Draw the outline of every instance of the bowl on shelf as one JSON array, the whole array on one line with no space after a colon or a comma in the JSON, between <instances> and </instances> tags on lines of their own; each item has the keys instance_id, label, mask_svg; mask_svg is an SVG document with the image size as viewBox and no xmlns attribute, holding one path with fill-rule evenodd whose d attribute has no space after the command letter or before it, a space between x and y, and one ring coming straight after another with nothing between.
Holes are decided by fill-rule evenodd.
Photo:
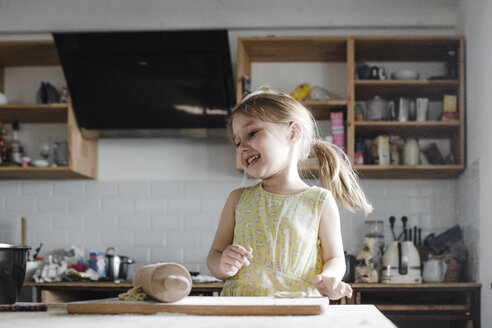
<instances>
[{"instance_id":1,"label":"bowl on shelf","mask_svg":"<svg viewBox=\"0 0 492 328\"><path fill-rule=\"evenodd\" d=\"M397 80L414 80L419 79L420 74L419 73L419 72L407 69L403 69L392 73L391 76L392 79Z\"/></svg>"}]
</instances>

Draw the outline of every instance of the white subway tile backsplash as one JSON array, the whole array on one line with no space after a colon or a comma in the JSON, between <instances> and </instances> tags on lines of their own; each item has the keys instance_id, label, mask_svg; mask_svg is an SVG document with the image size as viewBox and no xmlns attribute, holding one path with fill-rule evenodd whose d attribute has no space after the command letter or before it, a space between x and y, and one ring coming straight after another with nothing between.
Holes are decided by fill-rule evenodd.
<instances>
[{"instance_id":1,"label":"white subway tile backsplash","mask_svg":"<svg viewBox=\"0 0 492 328\"><path fill-rule=\"evenodd\" d=\"M124 181L126 182L119 182L118 185L118 195L121 196L144 197L149 196L151 191L150 184L152 183L148 182L128 182Z\"/></svg>"},{"instance_id":2,"label":"white subway tile backsplash","mask_svg":"<svg viewBox=\"0 0 492 328\"><path fill-rule=\"evenodd\" d=\"M190 230L186 230L184 231L175 231L167 232L166 238L167 242L167 245L172 246L193 246L197 247L199 244L199 232L197 231Z\"/></svg>"},{"instance_id":3,"label":"white subway tile backsplash","mask_svg":"<svg viewBox=\"0 0 492 328\"><path fill-rule=\"evenodd\" d=\"M121 198L103 198L102 200L102 204L101 208L103 213L128 213L133 211L133 202L131 198L127 197L123 197Z\"/></svg>"},{"instance_id":4,"label":"white subway tile backsplash","mask_svg":"<svg viewBox=\"0 0 492 328\"><path fill-rule=\"evenodd\" d=\"M165 200L161 198L154 199L150 199L146 198L148 199L135 199L135 212L148 212L146 213L164 212L166 207L165 202Z\"/></svg>"},{"instance_id":5,"label":"white subway tile backsplash","mask_svg":"<svg viewBox=\"0 0 492 328\"><path fill-rule=\"evenodd\" d=\"M102 232L102 245L105 246L115 246L113 247L119 246L123 246L134 245L134 241L133 232L129 231L115 230L105 230L103 231Z\"/></svg>"},{"instance_id":6,"label":"white subway tile backsplash","mask_svg":"<svg viewBox=\"0 0 492 328\"><path fill-rule=\"evenodd\" d=\"M163 182L159 181L160 182L151 182L151 192L152 196L167 196L174 197L183 196L184 194L184 185L182 182L166 181Z\"/></svg>"},{"instance_id":7,"label":"white subway tile backsplash","mask_svg":"<svg viewBox=\"0 0 492 328\"><path fill-rule=\"evenodd\" d=\"M167 211L172 212L174 212L179 211L184 213L189 212L195 212L199 210L199 201L198 197L169 197L166 199L167 207Z\"/></svg>"},{"instance_id":8,"label":"white subway tile backsplash","mask_svg":"<svg viewBox=\"0 0 492 328\"><path fill-rule=\"evenodd\" d=\"M101 200L98 198L80 198L76 197L78 198L73 198L69 199L69 211L70 213L93 214L97 214L101 212Z\"/></svg>"},{"instance_id":9,"label":"white subway tile backsplash","mask_svg":"<svg viewBox=\"0 0 492 328\"><path fill-rule=\"evenodd\" d=\"M165 247L151 247L151 254L150 258L152 263L167 262L172 262L183 263L183 248L179 247L173 247L167 246Z\"/></svg>"},{"instance_id":10,"label":"white subway tile backsplash","mask_svg":"<svg viewBox=\"0 0 492 328\"><path fill-rule=\"evenodd\" d=\"M93 231L78 230L69 231L69 245L81 245L86 247L87 250L87 245L92 245L93 250L97 246L101 246L102 237L101 236L101 232L92 230Z\"/></svg>"},{"instance_id":11,"label":"white subway tile backsplash","mask_svg":"<svg viewBox=\"0 0 492 328\"><path fill-rule=\"evenodd\" d=\"M27 182L22 182L20 185L21 189L20 190L22 196L41 196L39 195L46 196L52 196L53 194L53 183L49 182L41 181L25 181ZM0 190L1 192L1 187Z\"/></svg>"},{"instance_id":12,"label":"white subway tile backsplash","mask_svg":"<svg viewBox=\"0 0 492 328\"><path fill-rule=\"evenodd\" d=\"M200 211L212 211L216 213L221 213L226 201L226 199L220 198L216 196L210 195L206 195L201 197L200 198Z\"/></svg>"},{"instance_id":13,"label":"white subway tile backsplash","mask_svg":"<svg viewBox=\"0 0 492 328\"><path fill-rule=\"evenodd\" d=\"M150 220L147 214L126 214L122 215L118 215L117 220L117 229L126 230L137 230L148 231L150 227Z\"/></svg>"},{"instance_id":14,"label":"white subway tile backsplash","mask_svg":"<svg viewBox=\"0 0 492 328\"><path fill-rule=\"evenodd\" d=\"M140 231L135 231L135 245L138 246L148 246L146 247L153 246L165 246L166 242L165 237L166 233L162 231L161 231L160 231L138 230Z\"/></svg>"},{"instance_id":15,"label":"white subway tile backsplash","mask_svg":"<svg viewBox=\"0 0 492 328\"><path fill-rule=\"evenodd\" d=\"M114 246L119 254L132 257L137 261L132 270L149 263L162 262L177 262L185 264L190 270L208 272L205 262L216 231L222 209L230 192L241 187L241 177L220 181L116 181L1 181L0 186L0 242L20 243L20 217L25 216L28 220L28 238L31 246L44 242L43 250L48 251L73 245L84 245L87 251L105 251L107 247ZM477 191L464 192L456 190L457 181L453 180L362 180L362 185L375 211L365 218L362 212L352 213L339 206L344 247L350 254L356 254L362 245L364 234L364 220L383 220L385 231L385 244L393 240L388 219L392 215L397 217L396 234L402 231L401 216L406 215L409 219L408 226L416 225L422 228L422 238L432 232L438 234L457 223L462 223L465 239L478 239L479 211L477 201L469 198L478 198ZM467 176L466 172L459 180L460 190L477 188L476 175ZM472 262L477 256L478 244L470 242ZM252 185L258 181L246 179L242 186Z\"/></svg>"},{"instance_id":16,"label":"white subway tile backsplash","mask_svg":"<svg viewBox=\"0 0 492 328\"><path fill-rule=\"evenodd\" d=\"M37 209L39 213L68 213L68 199L64 197L49 197L51 198L44 197L41 197L37 198Z\"/></svg>"},{"instance_id":17,"label":"white subway tile backsplash","mask_svg":"<svg viewBox=\"0 0 492 328\"><path fill-rule=\"evenodd\" d=\"M0 197L5 196L19 196L21 195L20 188L20 183L17 181L2 180L0 184Z\"/></svg>"},{"instance_id":18,"label":"white subway tile backsplash","mask_svg":"<svg viewBox=\"0 0 492 328\"><path fill-rule=\"evenodd\" d=\"M54 214L52 220L54 229L62 229L78 231L85 229L85 217L81 214L69 214L71 215L63 214Z\"/></svg>"},{"instance_id":19,"label":"white subway tile backsplash","mask_svg":"<svg viewBox=\"0 0 492 328\"><path fill-rule=\"evenodd\" d=\"M102 214L94 215L89 214L85 216L86 228L88 230L96 230L96 231L112 229L112 230L116 229L116 215L109 215L111 214L101 215Z\"/></svg>"},{"instance_id":20,"label":"white subway tile backsplash","mask_svg":"<svg viewBox=\"0 0 492 328\"><path fill-rule=\"evenodd\" d=\"M220 213L214 212L207 212L185 213L184 216L184 230L192 230L197 229L201 230L210 229L216 229L220 218Z\"/></svg>"},{"instance_id":21,"label":"white subway tile backsplash","mask_svg":"<svg viewBox=\"0 0 492 328\"><path fill-rule=\"evenodd\" d=\"M97 181L86 181L85 184L85 192L87 197L106 196L116 196L117 194L117 183L115 182Z\"/></svg>"},{"instance_id":22,"label":"white subway tile backsplash","mask_svg":"<svg viewBox=\"0 0 492 328\"><path fill-rule=\"evenodd\" d=\"M170 212L159 214L151 214L151 230L173 231L174 230L183 230L183 214L178 211L174 212Z\"/></svg>"},{"instance_id":23,"label":"white subway tile backsplash","mask_svg":"<svg viewBox=\"0 0 492 328\"><path fill-rule=\"evenodd\" d=\"M10 196L5 198L4 203L5 201L5 213L18 213L23 215L37 212L36 211L36 198L32 197L14 197Z\"/></svg>"},{"instance_id":24,"label":"white subway tile backsplash","mask_svg":"<svg viewBox=\"0 0 492 328\"><path fill-rule=\"evenodd\" d=\"M184 182L184 193L185 197L200 197L200 198L209 196L216 196L218 188L218 184L216 182L204 181L197 182Z\"/></svg>"},{"instance_id":25,"label":"white subway tile backsplash","mask_svg":"<svg viewBox=\"0 0 492 328\"><path fill-rule=\"evenodd\" d=\"M61 196L80 197L84 196L84 184L79 182L80 181L58 181L60 182L55 182L53 185L53 194L56 196Z\"/></svg>"},{"instance_id":26,"label":"white subway tile backsplash","mask_svg":"<svg viewBox=\"0 0 492 328\"><path fill-rule=\"evenodd\" d=\"M184 262L186 263L190 263L205 262L202 260L206 259L209 251L209 248L203 247L198 247L190 248L192 247L188 247L184 248Z\"/></svg>"},{"instance_id":27,"label":"white subway tile backsplash","mask_svg":"<svg viewBox=\"0 0 492 328\"><path fill-rule=\"evenodd\" d=\"M63 249L69 246L69 240L68 235L69 235L67 230L49 229L51 230L44 229L40 229L36 231L37 235L37 240L43 243L43 248L48 247L52 249L61 248Z\"/></svg>"}]
</instances>

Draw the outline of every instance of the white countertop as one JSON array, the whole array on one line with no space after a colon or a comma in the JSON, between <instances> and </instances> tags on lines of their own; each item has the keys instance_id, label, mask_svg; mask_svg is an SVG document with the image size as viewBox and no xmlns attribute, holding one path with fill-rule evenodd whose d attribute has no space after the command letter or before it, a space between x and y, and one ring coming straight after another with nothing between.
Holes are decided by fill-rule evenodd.
<instances>
[{"instance_id":1,"label":"white countertop","mask_svg":"<svg viewBox=\"0 0 492 328\"><path fill-rule=\"evenodd\" d=\"M66 304L59 303L57 304L48 304L48 312L6 312L0 313L0 327L5 328L15 327L58 328L119 327L117 328L172 327L195 327L218 328L222 327L247 328L268 326L270 328L298 328L302 327L317 328L352 328L356 327L373 328L392 328L397 327L388 319L373 305L330 305L326 313L322 315L310 316L203 316L168 313L161 313L153 315L135 315L131 314L119 315L88 315L68 314L66 310Z\"/></svg>"}]
</instances>

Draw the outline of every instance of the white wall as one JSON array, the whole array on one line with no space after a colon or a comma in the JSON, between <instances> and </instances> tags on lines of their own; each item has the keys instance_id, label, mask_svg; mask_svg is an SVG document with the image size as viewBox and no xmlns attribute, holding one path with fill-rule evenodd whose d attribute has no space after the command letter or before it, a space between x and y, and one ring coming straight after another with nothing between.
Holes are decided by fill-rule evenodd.
<instances>
[{"instance_id":1,"label":"white wall","mask_svg":"<svg viewBox=\"0 0 492 328\"><path fill-rule=\"evenodd\" d=\"M492 203L489 198L492 193L492 173L490 169L490 165L492 158L492 147L489 141L492 116L490 109L490 90L492 86L492 66L489 55L492 51L492 23L490 19L492 12L492 2L485 0L465 0L460 2L459 12L460 20L460 29L466 38L467 48L466 58L467 76L467 153L468 166L472 165L475 174L467 174L462 177L458 191L469 204L458 202L457 206L467 208L463 212L463 217L457 219L467 221L469 226L475 226L469 230L478 231L471 236L475 245L472 249L479 260L478 270L474 272L476 279L482 283L482 325L486 327L492 324L492 314L488 309L492 308L492 293L490 286L492 279L492 260L490 253L492 242L490 235L492 231Z\"/></svg>"}]
</instances>

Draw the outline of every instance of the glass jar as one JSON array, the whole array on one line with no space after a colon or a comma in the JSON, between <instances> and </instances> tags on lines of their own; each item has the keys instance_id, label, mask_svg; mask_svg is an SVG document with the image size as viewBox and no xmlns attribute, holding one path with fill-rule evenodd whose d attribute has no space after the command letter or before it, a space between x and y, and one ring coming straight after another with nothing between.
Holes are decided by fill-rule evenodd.
<instances>
[{"instance_id":1,"label":"glass jar","mask_svg":"<svg viewBox=\"0 0 492 328\"><path fill-rule=\"evenodd\" d=\"M419 163L419 153L420 153L418 141L414 138L408 138L405 143L403 150L403 154L404 164L407 165L418 165Z\"/></svg>"}]
</instances>

